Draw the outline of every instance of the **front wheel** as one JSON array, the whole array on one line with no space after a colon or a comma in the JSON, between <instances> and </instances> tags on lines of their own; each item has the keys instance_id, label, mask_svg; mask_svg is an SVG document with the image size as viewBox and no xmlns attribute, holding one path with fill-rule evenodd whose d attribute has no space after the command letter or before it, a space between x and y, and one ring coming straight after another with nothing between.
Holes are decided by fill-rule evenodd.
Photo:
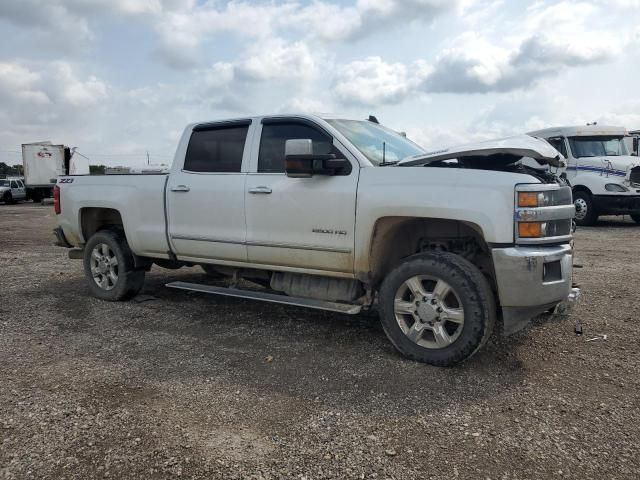
<instances>
[{"instance_id":1,"label":"front wheel","mask_svg":"<svg viewBox=\"0 0 640 480\"><path fill-rule=\"evenodd\" d=\"M15 203L12 196L11 192L6 192L4 196L3 195L3 200L6 205L9 205Z\"/></svg>"},{"instance_id":2,"label":"front wheel","mask_svg":"<svg viewBox=\"0 0 640 480\"><path fill-rule=\"evenodd\" d=\"M407 259L387 275L380 290L379 300L381 321L386 334L397 350L409 358L436 366L450 366L471 357L488 339L494 326L496 310L493 295L486 279L473 264L454 254L442 252L429 252L415 255Z\"/></svg>"},{"instance_id":3,"label":"front wheel","mask_svg":"<svg viewBox=\"0 0 640 480\"><path fill-rule=\"evenodd\" d=\"M142 288L145 276L144 270L136 270L134 264L134 258L123 233L109 230L102 230L93 235L86 244L84 252L84 272L89 284L92 295L103 300L112 301L126 300L134 297Z\"/></svg>"},{"instance_id":4,"label":"front wheel","mask_svg":"<svg viewBox=\"0 0 640 480\"><path fill-rule=\"evenodd\" d=\"M587 192L583 191L574 192L574 203L576 211L575 218L577 225L582 226L591 226L596 223L598 216L595 207L594 207L591 195Z\"/></svg>"}]
</instances>

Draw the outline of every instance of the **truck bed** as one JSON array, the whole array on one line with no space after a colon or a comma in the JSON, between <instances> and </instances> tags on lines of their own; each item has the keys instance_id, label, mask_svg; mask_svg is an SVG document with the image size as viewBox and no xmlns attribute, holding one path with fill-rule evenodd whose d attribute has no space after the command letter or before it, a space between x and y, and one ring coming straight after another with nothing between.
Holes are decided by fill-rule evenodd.
<instances>
[{"instance_id":1,"label":"truck bed","mask_svg":"<svg viewBox=\"0 0 640 480\"><path fill-rule=\"evenodd\" d=\"M60 189L61 212L59 222L68 241L76 246L87 242L82 230L90 227L91 209L111 208L120 212L130 247L134 253L144 256L167 258L168 247L166 234L165 201L165 187L168 173L153 173L94 175L84 175L60 177L57 184ZM81 227L81 218L85 219Z\"/></svg>"}]
</instances>

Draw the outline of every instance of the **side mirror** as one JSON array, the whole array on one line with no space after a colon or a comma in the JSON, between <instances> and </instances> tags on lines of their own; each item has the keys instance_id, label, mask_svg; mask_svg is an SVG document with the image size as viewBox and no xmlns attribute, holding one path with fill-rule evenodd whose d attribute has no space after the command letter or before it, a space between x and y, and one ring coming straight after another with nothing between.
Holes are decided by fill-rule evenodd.
<instances>
[{"instance_id":1,"label":"side mirror","mask_svg":"<svg viewBox=\"0 0 640 480\"><path fill-rule=\"evenodd\" d=\"M350 167L350 162L343 158L338 158L333 154L314 154L312 150L312 139L288 139L285 144L285 171L287 176L295 178L307 178L311 177L315 174L326 175L333 175Z\"/></svg>"},{"instance_id":2,"label":"side mirror","mask_svg":"<svg viewBox=\"0 0 640 480\"><path fill-rule=\"evenodd\" d=\"M638 155L640 154L639 149L639 141L640 139L638 137L634 137L633 140L633 153L636 153L634 154Z\"/></svg>"}]
</instances>

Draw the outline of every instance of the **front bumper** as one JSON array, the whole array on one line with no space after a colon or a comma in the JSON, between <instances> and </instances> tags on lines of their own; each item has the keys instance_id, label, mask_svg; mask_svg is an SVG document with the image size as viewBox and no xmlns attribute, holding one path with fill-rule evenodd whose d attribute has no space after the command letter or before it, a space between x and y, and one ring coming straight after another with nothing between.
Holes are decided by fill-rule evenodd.
<instances>
[{"instance_id":1,"label":"front bumper","mask_svg":"<svg viewBox=\"0 0 640 480\"><path fill-rule=\"evenodd\" d=\"M640 195L593 195L593 203L595 208L599 214L607 215L608 214L640 214Z\"/></svg>"},{"instance_id":2,"label":"front bumper","mask_svg":"<svg viewBox=\"0 0 640 480\"><path fill-rule=\"evenodd\" d=\"M493 259L499 298L503 315L505 336L514 333L525 327L532 318L578 296L580 291L572 286L572 266L573 262L572 247L567 244L555 246L521 246L492 249Z\"/></svg>"}]
</instances>

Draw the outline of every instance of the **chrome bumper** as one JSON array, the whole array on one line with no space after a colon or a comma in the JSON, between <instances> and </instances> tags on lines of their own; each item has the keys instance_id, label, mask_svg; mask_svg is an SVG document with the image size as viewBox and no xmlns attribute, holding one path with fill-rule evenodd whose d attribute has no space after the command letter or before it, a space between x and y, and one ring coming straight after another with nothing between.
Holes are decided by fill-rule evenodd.
<instances>
[{"instance_id":1,"label":"chrome bumper","mask_svg":"<svg viewBox=\"0 0 640 480\"><path fill-rule=\"evenodd\" d=\"M502 309L504 324L504 334L508 335L517 332L526 326L532 318L544 312L554 309L559 305L563 305L566 312L569 303L578 298L579 290L572 286L572 247L567 244L557 246L529 246L502 248L494 248L492 252L499 298Z\"/></svg>"}]
</instances>

